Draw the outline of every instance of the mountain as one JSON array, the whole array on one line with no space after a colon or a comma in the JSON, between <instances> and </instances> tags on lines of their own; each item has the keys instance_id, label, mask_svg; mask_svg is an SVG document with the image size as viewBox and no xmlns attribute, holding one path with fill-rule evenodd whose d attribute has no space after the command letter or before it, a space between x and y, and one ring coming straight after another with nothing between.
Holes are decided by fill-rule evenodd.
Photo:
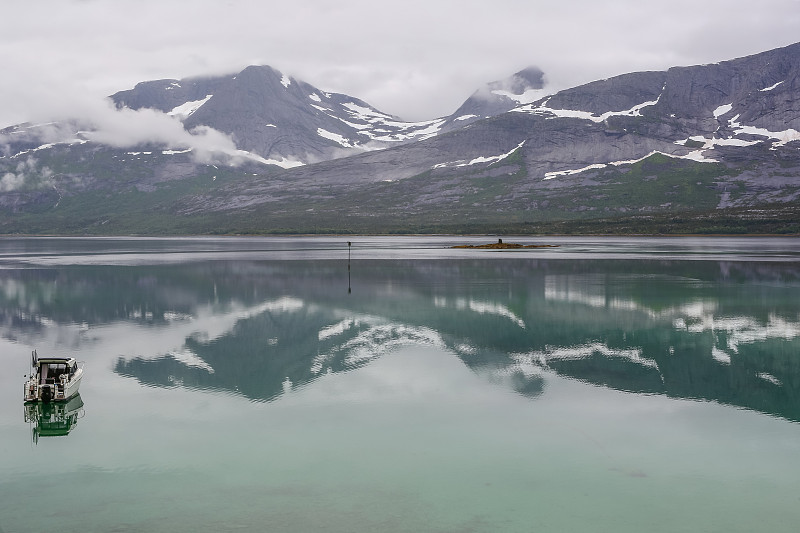
<instances>
[{"instance_id":1,"label":"mountain","mask_svg":"<svg viewBox=\"0 0 800 533\"><path fill-rule=\"evenodd\" d=\"M111 97L117 107L137 110L145 108L155 109L180 119L188 130L200 126L206 126L231 136L238 149L260 156L280 166L292 166L331 159L429 138L445 131L452 131L480 119L487 118L509 111L521 103L528 103L544 91L544 73L536 67L529 67L504 80L495 81L478 90L455 112L449 116L421 122L409 122L382 112L363 101L347 95L323 91L267 66L251 66L234 76L177 80L162 80L139 83L133 90L118 92Z\"/></svg>"},{"instance_id":2,"label":"mountain","mask_svg":"<svg viewBox=\"0 0 800 533\"><path fill-rule=\"evenodd\" d=\"M347 95L323 91L267 66L251 66L232 77L202 78L183 80L163 80L140 83L133 90L116 93L111 98L119 108L153 108L180 118L186 129L207 126L230 136L239 149L291 166L335 158L355 152L379 149L395 143L422 138L435 134L442 120L413 123L385 114L359 99Z\"/></svg>"},{"instance_id":3,"label":"mountain","mask_svg":"<svg viewBox=\"0 0 800 533\"><path fill-rule=\"evenodd\" d=\"M800 76L800 43L786 47L720 63L620 75L547 95L542 72L532 67L479 89L452 116L413 124L383 113L354 97L326 92L267 67L250 67L234 76L146 82L111 97L118 113L137 118L154 113L182 123L180 134L131 147L99 142L91 124L35 127L23 125L3 131L6 147L0 162L0 232L125 233L179 233L367 231L420 231L745 232L800 232ZM230 144L222 150L212 144L217 138Z\"/></svg>"},{"instance_id":4,"label":"mountain","mask_svg":"<svg viewBox=\"0 0 800 533\"><path fill-rule=\"evenodd\" d=\"M451 115L459 121L473 122L480 119L487 118L509 111L521 104L527 104L537 100L546 94L544 73L536 67L529 67L503 80L492 82L477 90Z\"/></svg>"}]
</instances>

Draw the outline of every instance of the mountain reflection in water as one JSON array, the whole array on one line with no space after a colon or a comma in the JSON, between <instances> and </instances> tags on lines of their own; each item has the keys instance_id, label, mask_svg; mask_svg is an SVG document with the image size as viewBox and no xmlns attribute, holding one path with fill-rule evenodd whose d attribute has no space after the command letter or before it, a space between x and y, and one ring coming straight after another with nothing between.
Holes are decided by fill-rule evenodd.
<instances>
[{"instance_id":1,"label":"mountain reflection in water","mask_svg":"<svg viewBox=\"0 0 800 533\"><path fill-rule=\"evenodd\" d=\"M358 269L357 289L348 297L323 280L307 283L317 270L314 265L287 264L271 272L290 296L261 305L265 308L238 320L230 330L212 339L188 337L183 348L197 361L193 364L167 354L158 359L120 358L115 371L153 385L224 389L255 399L270 400L325 373L354 369L403 342L439 345L455 352L468 367L533 398L542 392L548 371L621 390L718 401L800 421L800 398L798 394L798 272L794 266L705 263L643 263L531 261L432 263L428 262L373 262Z\"/></svg>"},{"instance_id":2,"label":"mountain reflection in water","mask_svg":"<svg viewBox=\"0 0 800 533\"><path fill-rule=\"evenodd\" d=\"M800 421L800 340L800 267L793 263L694 261L542 260L506 258L502 260L361 260L349 272L345 261L214 261L172 265L113 267L94 266L0 271L2 305L6 334L21 337L59 326L73 337L75 347L86 341L79 325L99 326L132 325L156 347L148 352L134 348L118 357L114 371L152 386L225 391L259 401L270 401L321 376L358 368L403 344L427 344L450 350L476 373L534 399L544 391L550 373L631 392L710 400Z\"/></svg>"}]
</instances>

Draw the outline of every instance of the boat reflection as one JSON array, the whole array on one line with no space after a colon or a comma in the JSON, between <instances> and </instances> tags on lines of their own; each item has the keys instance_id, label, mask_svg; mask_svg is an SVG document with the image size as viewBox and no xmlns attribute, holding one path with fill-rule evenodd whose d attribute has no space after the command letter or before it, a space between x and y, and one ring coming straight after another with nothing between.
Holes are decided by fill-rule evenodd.
<instances>
[{"instance_id":1,"label":"boat reflection","mask_svg":"<svg viewBox=\"0 0 800 533\"><path fill-rule=\"evenodd\" d=\"M25 422L31 424L32 440L37 444L40 437L47 437L66 436L74 429L78 422L85 414L83 402L79 393L65 402L51 403L29 403L24 405L24 416Z\"/></svg>"}]
</instances>

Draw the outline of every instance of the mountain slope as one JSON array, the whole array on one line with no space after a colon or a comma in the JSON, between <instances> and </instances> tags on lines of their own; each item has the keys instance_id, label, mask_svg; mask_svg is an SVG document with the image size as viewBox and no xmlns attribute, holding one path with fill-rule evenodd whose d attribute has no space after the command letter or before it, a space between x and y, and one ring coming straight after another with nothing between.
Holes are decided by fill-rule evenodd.
<instances>
[{"instance_id":1,"label":"mountain slope","mask_svg":"<svg viewBox=\"0 0 800 533\"><path fill-rule=\"evenodd\" d=\"M0 193L1 231L61 231L98 232L446 231L512 228L532 232L571 220L586 232L588 221L630 232L642 227L667 228L662 222L693 213L726 221L710 225L717 231L739 231L800 231L797 204L800 190L800 44L716 64L626 74L572 88L534 100L544 78L532 68L483 88L492 98L473 96L452 116L421 124L402 123L349 96L325 93L267 67L251 67L234 77L145 83L113 97L119 109L139 112L148 106L182 120L182 127L194 135L206 128L229 135L237 147L231 154L239 168L156 145L121 151L99 145L77 132L59 145L34 145L0 158L8 186ZM12 188L13 181L36 174L42 187ZM685 225L674 231L695 231L699 228ZM479 119L470 110L495 116ZM622 216L632 222L620 225L614 221Z\"/></svg>"}]
</instances>

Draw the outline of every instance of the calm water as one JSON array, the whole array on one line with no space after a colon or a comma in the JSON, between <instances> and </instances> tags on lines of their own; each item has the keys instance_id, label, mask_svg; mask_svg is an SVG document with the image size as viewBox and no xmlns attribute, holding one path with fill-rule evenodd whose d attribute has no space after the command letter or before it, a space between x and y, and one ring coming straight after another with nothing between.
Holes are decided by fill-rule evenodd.
<instances>
[{"instance_id":1,"label":"calm water","mask_svg":"<svg viewBox=\"0 0 800 533\"><path fill-rule=\"evenodd\" d=\"M797 531L800 511L800 239L512 239L562 246L517 252L449 250L450 245L487 238L349 238L298 239L0 239L0 532L217 532L221 531L432 532L708 532ZM80 398L63 407L25 411L21 390L33 348L41 355L72 355L86 363Z\"/></svg>"}]
</instances>

